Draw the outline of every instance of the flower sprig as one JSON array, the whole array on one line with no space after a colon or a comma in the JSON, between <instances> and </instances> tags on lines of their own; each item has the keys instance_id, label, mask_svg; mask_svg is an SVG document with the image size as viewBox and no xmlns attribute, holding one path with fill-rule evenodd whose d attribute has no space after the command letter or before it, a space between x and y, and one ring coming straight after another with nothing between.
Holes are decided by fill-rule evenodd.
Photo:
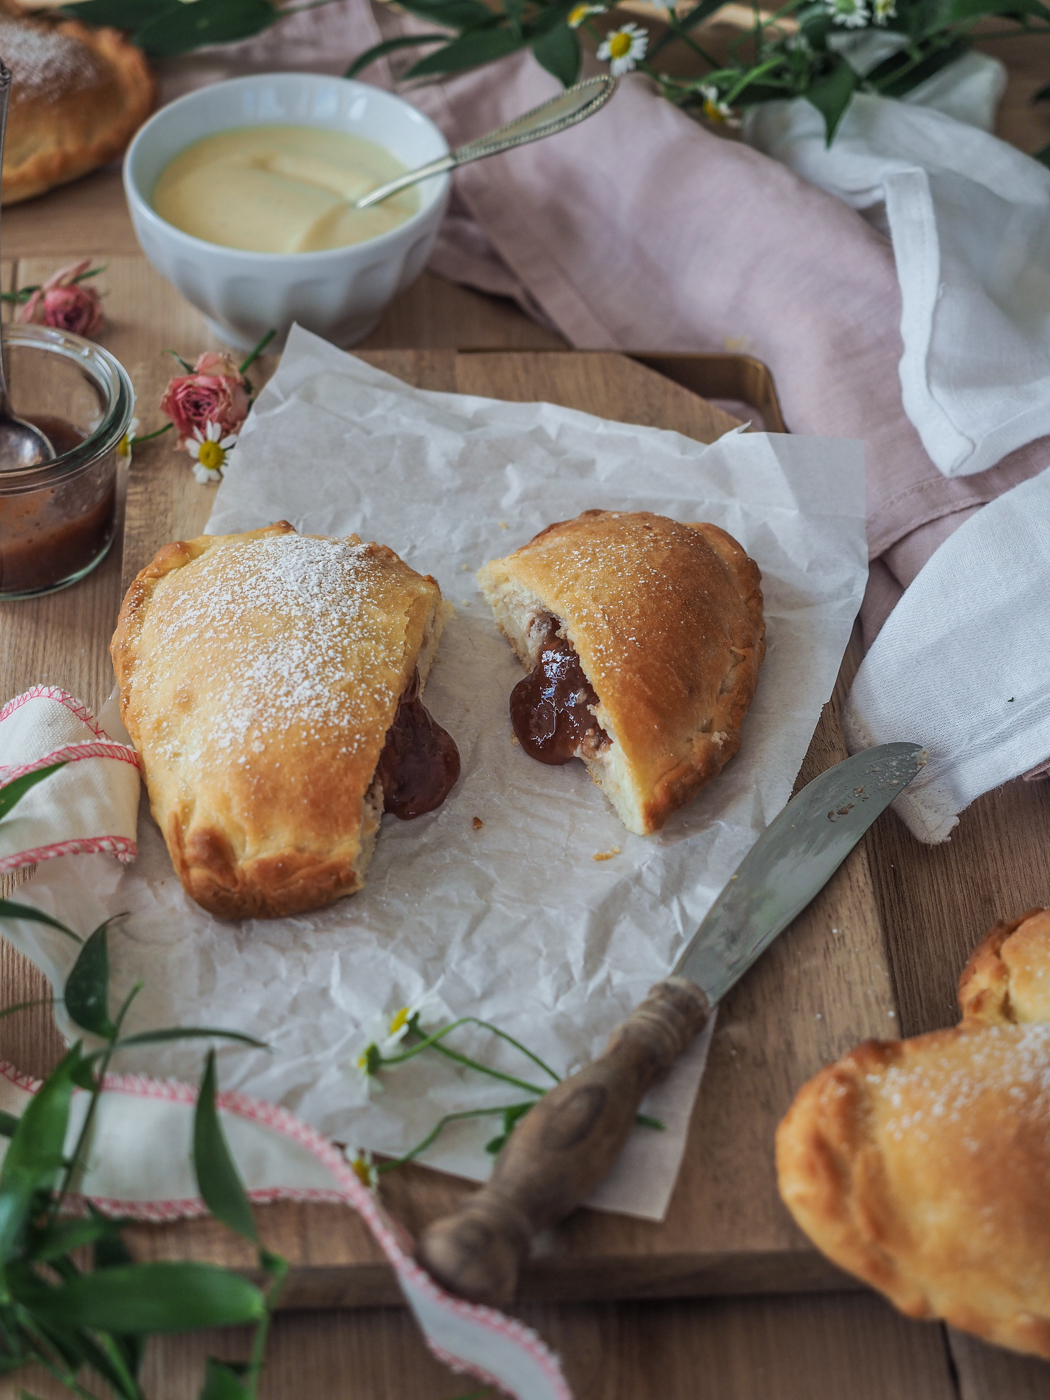
<instances>
[{"instance_id":1,"label":"flower sprig","mask_svg":"<svg viewBox=\"0 0 1050 1400\"><path fill-rule=\"evenodd\" d=\"M90 338L98 333L105 323L100 294L95 288L84 285L87 280L98 276L106 270L106 265L91 267L91 259L83 259L60 269L43 283L27 285L12 292L0 292L0 299L17 305L16 322L43 324Z\"/></svg>"},{"instance_id":2,"label":"flower sprig","mask_svg":"<svg viewBox=\"0 0 1050 1400\"><path fill-rule=\"evenodd\" d=\"M210 351L202 353L192 365L173 351L169 351L184 372L169 380L158 406L170 421L152 433L133 437L139 443L158 437L175 428L178 449L187 451L193 460L195 479L204 484L216 484L221 480L229 452L235 445L252 403L252 387L246 376L247 371L263 352L277 332L270 329L240 365L228 354ZM132 436L122 444L130 458Z\"/></svg>"},{"instance_id":3,"label":"flower sprig","mask_svg":"<svg viewBox=\"0 0 1050 1400\"><path fill-rule=\"evenodd\" d=\"M364 1150L350 1155L352 1167L365 1184L377 1185L379 1175L415 1160L430 1147L451 1123L486 1117L500 1117L500 1131L483 1145L490 1155L497 1156L520 1121L561 1079L557 1072L527 1046L491 1022L467 1015L430 1029L423 1029L422 1015L437 999L429 993L395 1011L364 1047L356 1059L356 1067L370 1087L382 1087L378 1078L383 1071L395 1069L429 1050L461 1066L525 1092L529 1097L491 1106L460 1110L444 1115L421 1141L401 1156L378 1163ZM446 1043L449 1036L467 1025L482 1029L502 1040L536 1066L550 1082L538 1084L479 1061ZM654 1117L638 1113L635 1123L654 1130L662 1130L664 1125Z\"/></svg>"}]
</instances>

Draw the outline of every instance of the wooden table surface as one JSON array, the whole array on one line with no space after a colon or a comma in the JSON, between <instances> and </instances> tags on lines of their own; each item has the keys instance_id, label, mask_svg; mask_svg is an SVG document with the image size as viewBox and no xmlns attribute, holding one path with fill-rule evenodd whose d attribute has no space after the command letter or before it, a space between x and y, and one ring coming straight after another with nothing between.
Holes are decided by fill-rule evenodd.
<instances>
[{"instance_id":1,"label":"wooden table surface","mask_svg":"<svg viewBox=\"0 0 1050 1400\"><path fill-rule=\"evenodd\" d=\"M1050 1366L991 1348L940 1325L909 1323L871 1293L856 1292L659 1302L525 1305L517 1311L559 1349L578 1400L987 1400L1050 1400ZM972 946L996 918L1050 900L1050 853L1043 838L1050 816L1050 787L1017 782L984 797L966 815L949 845L920 848L896 821L885 821L872 833L870 865L902 1034L952 1023L954 981ZM328 1397L368 1400L449 1400L474 1388L429 1357L409 1317L398 1308L280 1314L273 1330L263 1394L270 1400ZM25 676L60 683L96 706L112 684L102 640L110 634L120 598L122 559L116 550L86 583L48 599L0 608L0 699L16 692ZM23 285L77 254L127 257L120 283L134 286L138 253L115 172L103 172L3 215L4 285ZM559 348L560 338L530 322L512 306L426 275L389 310L363 348ZM1050 104L1032 109L1029 96L1050 76L1050 43L1013 39L995 48L1011 68L1011 83L1000 119L1000 133L1030 151L1050 142ZM234 1333L170 1338L152 1344L145 1386L155 1400L194 1400L206 1355L243 1356L245 1337ZM157 329L161 345L197 344L201 333L198 314L184 304ZM39 1022L34 1042L19 1041L22 1068L38 1072L53 1060L59 1046L54 1030ZM4 1002L34 983L34 974L5 944L0 949ZM63 1394L44 1375L0 1380L0 1400L14 1400L22 1384L43 1398ZM143 353L141 344L123 344L117 316L105 341L118 356ZM0 1023L0 1054L11 1054L10 1022ZM920 965L910 931L928 930ZM142 269L142 294L149 295L150 279Z\"/></svg>"}]
</instances>

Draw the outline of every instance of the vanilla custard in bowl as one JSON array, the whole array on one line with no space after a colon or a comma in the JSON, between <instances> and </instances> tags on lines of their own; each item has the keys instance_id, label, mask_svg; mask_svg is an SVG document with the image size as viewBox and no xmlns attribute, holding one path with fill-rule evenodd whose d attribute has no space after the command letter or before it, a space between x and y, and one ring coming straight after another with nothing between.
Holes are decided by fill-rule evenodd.
<instances>
[{"instance_id":1,"label":"vanilla custard in bowl","mask_svg":"<svg viewBox=\"0 0 1050 1400\"><path fill-rule=\"evenodd\" d=\"M182 231L210 243L243 250L280 254L322 251L359 243L391 230L418 212L420 195L413 186L366 210L355 210L355 199L407 170L399 160L377 143L342 131L298 125L258 125L225 130L198 140L180 153L162 171L153 189L153 207L159 216Z\"/></svg>"}]
</instances>

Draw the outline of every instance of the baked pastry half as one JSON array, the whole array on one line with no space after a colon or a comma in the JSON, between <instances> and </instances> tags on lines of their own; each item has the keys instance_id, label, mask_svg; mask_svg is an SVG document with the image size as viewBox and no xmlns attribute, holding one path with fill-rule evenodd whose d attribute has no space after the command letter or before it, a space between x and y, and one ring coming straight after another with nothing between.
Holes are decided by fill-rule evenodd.
<instances>
[{"instance_id":1,"label":"baked pastry half","mask_svg":"<svg viewBox=\"0 0 1050 1400\"><path fill-rule=\"evenodd\" d=\"M500 626L530 674L511 693L511 717L519 742L535 759L556 765L580 757L630 832L654 833L720 771L740 747L740 727L755 692L764 651L764 626L759 568L729 534L712 524L682 524L656 514L591 510L570 521L553 524L507 558L494 560L478 571L479 582Z\"/></svg>"},{"instance_id":2,"label":"baked pastry half","mask_svg":"<svg viewBox=\"0 0 1050 1400\"><path fill-rule=\"evenodd\" d=\"M776 1150L780 1193L800 1227L831 1260L881 1291L902 1311L914 1317L938 1317L997 1344L1050 1358L1050 1025L1039 983L1050 980L1050 912L1039 910L993 929L962 976L961 999L966 1016L959 1026L903 1041L867 1042L804 1085L777 1131Z\"/></svg>"},{"instance_id":3,"label":"baked pastry half","mask_svg":"<svg viewBox=\"0 0 1050 1400\"><path fill-rule=\"evenodd\" d=\"M185 890L204 908L223 918L283 916L321 906L361 889L384 809L408 819L440 806L460 773L455 742L429 716L420 699L447 611L436 582L415 572L383 545L297 534L285 521L262 530L168 544L138 576L124 599L112 645L123 719L139 753L153 811Z\"/></svg>"},{"instance_id":4,"label":"baked pastry half","mask_svg":"<svg viewBox=\"0 0 1050 1400\"><path fill-rule=\"evenodd\" d=\"M118 157L154 105L155 84L144 54L113 28L95 29L73 20L57 23L0 13L0 54L13 75L3 163L2 198L5 205L16 203L76 178Z\"/></svg>"}]
</instances>

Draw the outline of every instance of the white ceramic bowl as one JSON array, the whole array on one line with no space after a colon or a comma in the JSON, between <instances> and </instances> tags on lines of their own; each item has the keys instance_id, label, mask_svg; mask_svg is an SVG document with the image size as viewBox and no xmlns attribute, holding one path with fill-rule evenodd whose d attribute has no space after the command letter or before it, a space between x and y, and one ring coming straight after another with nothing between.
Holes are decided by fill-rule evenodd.
<instances>
[{"instance_id":1,"label":"white ceramic bowl","mask_svg":"<svg viewBox=\"0 0 1050 1400\"><path fill-rule=\"evenodd\" d=\"M293 320L339 345L353 344L369 333L389 301L417 277L425 265L443 215L449 188L449 175L434 176L419 185L420 209L404 223L365 242L324 251L284 254L243 251L214 244L184 233L160 217L151 205L156 180L169 161L196 140L233 127L278 123L311 126L347 132L379 143L411 169L447 153L448 146L440 131L429 119L395 95L351 80L301 72L246 76L196 90L162 108L139 130L124 159L124 186L135 230L143 251L154 267L206 316L216 336L239 349L251 349L270 328L277 329L279 349Z\"/></svg>"}]
</instances>

